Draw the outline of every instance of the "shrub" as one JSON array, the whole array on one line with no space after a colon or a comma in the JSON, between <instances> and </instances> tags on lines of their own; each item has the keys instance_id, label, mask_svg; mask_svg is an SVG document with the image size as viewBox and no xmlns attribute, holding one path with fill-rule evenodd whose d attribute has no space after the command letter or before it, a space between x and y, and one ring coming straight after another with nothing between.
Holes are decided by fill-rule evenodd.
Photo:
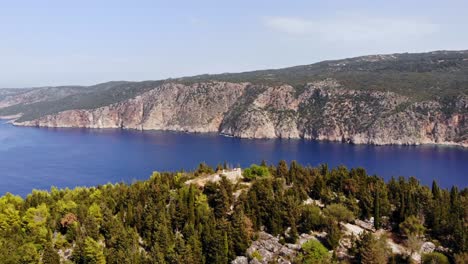
<instances>
[{"instance_id":1,"label":"shrub","mask_svg":"<svg viewBox=\"0 0 468 264\"><path fill-rule=\"evenodd\" d=\"M252 165L250 166L252 167L244 169L243 175L246 179L251 180L252 180L258 177L266 177L270 175L269 171L267 167L263 166L255 165L256 164Z\"/></svg>"},{"instance_id":2,"label":"shrub","mask_svg":"<svg viewBox=\"0 0 468 264\"><path fill-rule=\"evenodd\" d=\"M324 218L321 214L321 212L320 208L314 205L304 205L302 208L301 212L300 221L300 231L304 233L307 233L313 230L317 230L321 229L324 225Z\"/></svg>"},{"instance_id":3,"label":"shrub","mask_svg":"<svg viewBox=\"0 0 468 264\"><path fill-rule=\"evenodd\" d=\"M262 255L257 251L253 251L255 252L252 252L251 256L254 260L255 259L259 261L262 261L263 259Z\"/></svg>"},{"instance_id":4,"label":"shrub","mask_svg":"<svg viewBox=\"0 0 468 264\"><path fill-rule=\"evenodd\" d=\"M448 264L450 263L448 259L444 254L437 252L433 252L431 253L423 254L422 257L422 263L425 264Z\"/></svg>"},{"instance_id":5,"label":"shrub","mask_svg":"<svg viewBox=\"0 0 468 264\"><path fill-rule=\"evenodd\" d=\"M341 204L332 204L328 206L324 209L324 211L325 215L329 217L334 219L339 222L343 221L344 222L352 222L355 218L355 217L352 211L351 211L343 205Z\"/></svg>"},{"instance_id":6,"label":"shrub","mask_svg":"<svg viewBox=\"0 0 468 264\"><path fill-rule=\"evenodd\" d=\"M463 264L468 263L468 252L463 253L455 254L454 259L456 264Z\"/></svg>"},{"instance_id":7,"label":"shrub","mask_svg":"<svg viewBox=\"0 0 468 264\"><path fill-rule=\"evenodd\" d=\"M399 227L402 233L403 234L407 236L407 237L414 236L418 237L424 234L425 229L421 222L416 216L412 215L408 217L407 217L404 222L400 223Z\"/></svg>"},{"instance_id":8,"label":"shrub","mask_svg":"<svg viewBox=\"0 0 468 264\"><path fill-rule=\"evenodd\" d=\"M327 249L323 244L318 241L314 239L311 239L303 244L302 246L303 256L302 263L322 263L327 262L328 259L329 261L329 253Z\"/></svg>"}]
</instances>

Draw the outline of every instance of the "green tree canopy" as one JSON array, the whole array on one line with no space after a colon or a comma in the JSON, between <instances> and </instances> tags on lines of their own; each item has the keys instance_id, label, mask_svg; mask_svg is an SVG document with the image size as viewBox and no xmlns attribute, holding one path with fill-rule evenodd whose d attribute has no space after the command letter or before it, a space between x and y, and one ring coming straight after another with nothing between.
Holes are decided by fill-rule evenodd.
<instances>
[{"instance_id":1,"label":"green tree canopy","mask_svg":"<svg viewBox=\"0 0 468 264\"><path fill-rule=\"evenodd\" d=\"M325 215L339 222L352 222L355 218L355 217L352 211L351 211L343 205L341 204L329 204L324 210Z\"/></svg>"},{"instance_id":2,"label":"green tree canopy","mask_svg":"<svg viewBox=\"0 0 468 264\"><path fill-rule=\"evenodd\" d=\"M330 255L326 247L321 243L318 240L312 239L304 243L302 246L303 257L298 261L301 261L301 263L308 264L314 264L325 263L329 261L330 259Z\"/></svg>"},{"instance_id":3,"label":"green tree canopy","mask_svg":"<svg viewBox=\"0 0 468 264\"><path fill-rule=\"evenodd\" d=\"M403 234L408 237L411 236L417 236L415 237L422 236L424 233L425 229L421 221L416 216L412 215L405 219L405 221L400 224L399 227L402 233Z\"/></svg>"},{"instance_id":4,"label":"green tree canopy","mask_svg":"<svg viewBox=\"0 0 468 264\"><path fill-rule=\"evenodd\" d=\"M248 168L244 169L243 174L244 177L249 180L252 180L258 177L266 177L270 176L270 174L267 166L261 166L253 164L250 168Z\"/></svg>"}]
</instances>

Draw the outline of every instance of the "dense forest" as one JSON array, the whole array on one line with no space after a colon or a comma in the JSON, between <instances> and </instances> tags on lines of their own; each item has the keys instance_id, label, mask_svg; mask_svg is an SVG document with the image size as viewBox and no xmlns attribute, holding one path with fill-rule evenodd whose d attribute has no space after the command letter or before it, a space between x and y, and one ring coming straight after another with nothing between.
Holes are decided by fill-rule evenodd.
<instances>
[{"instance_id":1,"label":"dense forest","mask_svg":"<svg viewBox=\"0 0 468 264\"><path fill-rule=\"evenodd\" d=\"M385 242L385 235L377 235L378 232L366 231L350 239L351 243L344 254L337 254L344 236L342 224L371 219L374 229L385 230L412 251L417 251L424 240L437 244L435 251L421 255L422 263L465 263L468 259L468 189L442 189L434 182L432 187L423 186L414 178L393 178L387 182L377 176L369 176L363 168L348 169L344 167L329 169L327 165L312 167L281 161L276 166L267 164L254 165L244 170L242 180L232 181L223 176L219 181L208 181L205 185L187 184L188 180L213 174L216 170L203 163L193 172L155 172L147 181L138 181L131 184L109 184L89 188L61 189L53 188L49 191L35 190L25 198L9 194L0 197L0 263L228 263L240 256L247 256L251 263L263 263L260 252L245 253L262 231L278 238L281 244L296 244L301 234L326 234L302 244L296 255L290 259L290 263L411 263L411 254L393 254ZM219 165L216 171L227 169L228 165Z\"/></svg>"}]
</instances>

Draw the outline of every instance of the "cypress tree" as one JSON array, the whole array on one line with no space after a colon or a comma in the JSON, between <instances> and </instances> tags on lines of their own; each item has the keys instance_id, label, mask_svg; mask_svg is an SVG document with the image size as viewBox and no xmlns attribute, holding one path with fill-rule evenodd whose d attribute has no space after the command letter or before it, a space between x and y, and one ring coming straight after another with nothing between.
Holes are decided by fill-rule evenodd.
<instances>
[{"instance_id":1,"label":"cypress tree","mask_svg":"<svg viewBox=\"0 0 468 264\"><path fill-rule=\"evenodd\" d=\"M290 225L291 224L289 235L287 239L287 242L290 243L295 243L299 236L298 233L296 222L294 217L291 217Z\"/></svg>"},{"instance_id":2,"label":"cypress tree","mask_svg":"<svg viewBox=\"0 0 468 264\"><path fill-rule=\"evenodd\" d=\"M398 223L402 222L405 218L406 212L406 200L405 193L403 192L401 192L400 199L400 206L398 216Z\"/></svg>"},{"instance_id":3,"label":"cypress tree","mask_svg":"<svg viewBox=\"0 0 468 264\"><path fill-rule=\"evenodd\" d=\"M323 176L318 175L315 179L312 186L310 193L311 198L316 199L320 199L321 197L321 193L325 185L325 183L322 177Z\"/></svg>"},{"instance_id":4,"label":"cypress tree","mask_svg":"<svg viewBox=\"0 0 468 264\"><path fill-rule=\"evenodd\" d=\"M440 189L437 184L435 180L433 180L432 185L432 191L433 199L440 199Z\"/></svg>"},{"instance_id":5,"label":"cypress tree","mask_svg":"<svg viewBox=\"0 0 468 264\"><path fill-rule=\"evenodd\" d=\"M286 179L288 184L292 183L297 181L298 173L298 165L296 161L292 161L290 165L290 166L287 179Z\"/></svg>"},{"instance_id":6,"label":"cypress tree","mask_svg":"<svg viewBox=\"0 0 468 264\"><path fill-rule=\"evenodd\" d=\"M329 171L328 164L322 164L320 167L321 171L321 175L325 177L326 176L328 175Z\"/></svg>"},{"instance_id":7,"label":"cypress tree","mask_svg":"<svg viewBox=\"0 0 468 264\"><path fill-rule=\"evenodd\" d=\"M223 255L221 260L222 262L220 263L228 263L229 249L229 245L228 236L226 231L224 231L223 234Z\"/></svg>"},{"instance_id":8,"label":"cypress tree","mask_svg":"<svg viewBox=\"0 0 468 264\"><path fill-rule=\"evenodd\" d=\"M374 226L377 230L378 229L381 227L381 223L380 206L380 200L379 187L378 185L375 192L374 203Z\"/></svg>"},{"instance_id":9,"label":"cypress tree","mask_svg":"<svg viewBox=\"0 0 468 264\"><path fill-rule=\"evenodd\" d=\"M457 187L453 186L450 191L450 207L449 224L450 230L453 235L451 239L451 245L456 252L463 252L467 250L467 246L468 238L467 230L463 223L464 217L464 211L463 206L460 200L459 192Z\"/></svg>"},{"instance_id":10,"label":"cypress tree","mask_svg":"<svg viewBox=\"0 0 468 264\"><path fill-rule=\"evenodd\" d=\"M277 175L275 176L284 178L288 177L288 175L289 173L287 164L285 160L281 160L278 165L277 170Z\"/></svg>"},{"instance_id":11,"label":"cypress tree","mask_svg":"<svg viewBox=\"0 0 468 264\"><path fill-rule=\"evenodd\" d=\"M341 231L337 223L333 221L332 221L329 226L328 229L327 242L329 246L333 249L335 249L339 244L339 240L340 240L342 235L341 232Z\"/></svg>"}]
</instances>

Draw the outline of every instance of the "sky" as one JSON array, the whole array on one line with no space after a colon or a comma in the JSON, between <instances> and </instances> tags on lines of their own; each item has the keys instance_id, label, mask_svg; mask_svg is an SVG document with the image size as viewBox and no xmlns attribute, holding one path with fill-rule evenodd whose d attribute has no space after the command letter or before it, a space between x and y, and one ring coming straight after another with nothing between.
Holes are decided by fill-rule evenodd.
<instances>
[{"instance_id":1,"label":"sky","mask_svg":"<svg viewBox=\"0 0 468 264\"><path fill-rule=\"evenodd\" d=\"M0 87L6 88L69 85L89 85L113 80L144 81L209 73L235 72L309 64L324 60L345 58L362 55L441 50L468 50L468 1L399 1L360 0L346 1L301 1L249 0L214 1L203 0L181 1L135 0L131 1L107 0L54 1L50 0L0 0Z\"/></svg>"}]
</instances>

